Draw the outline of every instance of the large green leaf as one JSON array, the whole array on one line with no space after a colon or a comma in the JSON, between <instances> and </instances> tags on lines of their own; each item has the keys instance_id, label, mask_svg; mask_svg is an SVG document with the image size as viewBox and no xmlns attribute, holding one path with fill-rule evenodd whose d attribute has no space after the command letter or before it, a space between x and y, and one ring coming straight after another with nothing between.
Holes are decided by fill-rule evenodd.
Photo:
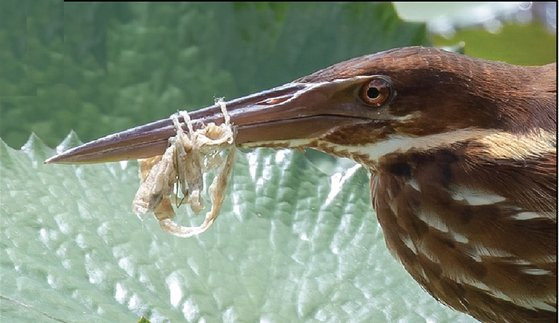
<instances>
[{"instance_id":1,"label":"large green leaf","mask_svg":"<svg viewBox=\"0 0 559 323\"><path fill-rule=\"evenodd\" d=\"M54 152L33 135L21 151L15 150L0 141L1 204L0 313L4 321L113 321L132 322L144 316L153 321L244 321L291 322L295 321L418 322L465 322L473 320L438 303L421 289L387 251L375 216L370 205L368 175L363 168L354 167L329 174L322 173L301 152L261 150L245 153L239 152L222 213L212 228L202 235L188 239L181 239L162 232L153 217L141 221L131 212L131 202L139 183L136 163L75 166L43 165L43 160ZM182 207L177 218L181 223L200 223L202 219L187 217ZM71 135L65 146L77 142Z\"/></svg>"}]
</instances>

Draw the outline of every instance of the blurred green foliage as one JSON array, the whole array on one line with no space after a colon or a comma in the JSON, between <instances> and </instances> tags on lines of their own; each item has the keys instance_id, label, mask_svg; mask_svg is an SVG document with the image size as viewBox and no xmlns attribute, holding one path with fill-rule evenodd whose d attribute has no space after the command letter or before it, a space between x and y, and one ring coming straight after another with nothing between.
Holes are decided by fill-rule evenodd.
<instances>
[{"instance_id":1,"label":"blurred green foliage","mask_svg":"<svg viewBox=\"0 0 559 323\"><path fill-rule=\"evenodd\" d=\"M557 48L556 35L547 31L543 25L537 23L521 24L505 23L497 33L491 32L481 28L475 28L460 30L450 38L445 38L436 34L432 38L433 44L439 46L446 46L455 44L463 41L465 44L465 54L471 56L492 60L504 61L510 63L520 65L540 65L555 62L557 54Z\"/></svg>"},{"instance_id":2,"label":"blurred green foliage","mask_svg":"<svg viewBox=\"0 0 559 323\"><path fill-rule=\"evenodd\" d=\"M0 52L2 71L0 75L0 135L9 145L19 147L33 131L51 146L56 145L73 128L85 141L132 126L166 117L179 109L195 109L209 104L217 97L232 98L281 84L336 62L360 55L400 46L428 44L424 25L401 22L390 3L65 3L58 1L22 1L9 0L0 2L0 42L8 47Z\"/></svg>"}]
</instances>

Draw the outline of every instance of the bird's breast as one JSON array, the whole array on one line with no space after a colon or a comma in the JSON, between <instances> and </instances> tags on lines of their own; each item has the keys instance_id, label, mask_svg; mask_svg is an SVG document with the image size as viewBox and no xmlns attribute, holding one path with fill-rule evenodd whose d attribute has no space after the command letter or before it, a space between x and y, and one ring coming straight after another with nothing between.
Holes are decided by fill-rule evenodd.
<instances>
[{"instance_id":1,"label":"bird's breast","mask_svg":"<svg viewBox=\"0 0 559 323\"><path fill-rule=\"evenodd\" d=\"M504 314L515 321L521 318L531 321L535 319L556 316L556 211L545 206L531 209L530 204L516 199L506 190L499 191L482 185L483 181L472 181L479 176L487 176L500 170L495 168L471 167L463 156L450 151L438 151L430 155L422 154L393 155L385 158L371 180L372 200L389 249L403 264L412 277L436 298L457 309L484 321L502 320ZM530 188L524 187L523 195L530 194Z\"/></svg>"}]
</instances>

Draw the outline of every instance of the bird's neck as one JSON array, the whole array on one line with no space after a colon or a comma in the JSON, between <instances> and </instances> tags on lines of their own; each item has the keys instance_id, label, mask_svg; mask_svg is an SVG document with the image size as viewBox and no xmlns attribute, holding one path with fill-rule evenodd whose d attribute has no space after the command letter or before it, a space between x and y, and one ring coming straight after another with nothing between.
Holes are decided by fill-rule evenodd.
<instances>
[{"instance_id":1,"label":"bird's neck","mask_svg":"<svg viewBox=\"0 0 559 323\"><path fill-rule=\"evenodd\" d=\"M350 158L362 164L374 173L380 171L381 164L386 164L396 157L401 158L416 156L436 155L442 151L451 151L461 158L465 159L471 157L472 163L500 164L518 162L528 162L534 159L538 160L556 152L556 137L555 130L550 130L538 127L533 127L527 132L511 132L498 129L490 129L468 128L451 130L441 133L423 136L417 136L406 134L389 135L370 143L353 144L343 143L334 143L323 140L317 140L311 143L312 147L333 155Z\"/></svg>"},{"instance_id":2,"label":"bird's neck","mask_svg":"<svg viewBox=\"0 0 559 323\"><path fill-rule=\"evenodd\" d=\"M371 182L373 204L388 247L403 264L410 274L435 297L459 310L466 310L461 301L466 293L471 298L486 299L486 306L470 307L469 312L476 317L491 320L498 319L493 310L514 309L509 319L537 317L543 311L551 315L556 301L556 225L557 221L556 198L556 161L554 140L545 141L534 150L526 151L524 147L510 148L520 145L521 139L490 137L484 140L455 142L451 145L423 151L396 152L385 155L375 167ZM540 291L529 303L522 293L527 287ZM511 279L518 283L506 286L502 283ZM511 141L506 145L496 145L504 139ZM547 253L555 245L555 254Z\"/></svg>"},{"instance_id":3,"label":"bird's neck","mask_svg":"<svg viewBox=\"0 0 559 323\"><path fill-rule=\"evenodd\" d=\"M437 190L443 190L448 194L457 194L461 191L477 191L479 195L487 195L500 196L500 198L488 198L488 200L514 200L521 207L536 212L549 212L555 209L556 173L556 135L540 129L538 131L522 134L499 132L484 134L473 139L459 139L467 134L455 134L453 139L446 138L447 142L440 140L438 147L431 140L419 145L411 146L407 149L396 150L386 154L372 162L370 168L373 174L412 182L412 186L432 186L437 183Z\"/></svg>"}]
</instances>

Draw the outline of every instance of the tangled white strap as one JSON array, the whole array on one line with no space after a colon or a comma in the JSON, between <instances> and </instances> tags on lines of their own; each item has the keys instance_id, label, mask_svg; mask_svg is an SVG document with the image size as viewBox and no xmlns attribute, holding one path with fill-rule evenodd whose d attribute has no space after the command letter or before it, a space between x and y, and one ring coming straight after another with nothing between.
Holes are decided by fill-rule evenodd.
<instances>
[{"instance_id":1,"label":"tangled white strap","mask_svg":"<svg viewBox=\"0 0 559 323\"><path fill-rule=\"evenodd\" d=\"M215 103L220 105L224 118L224 123L218 126L211 122L199 130L194 131L189 115L185 110L171 116L176 130L176 136L169 138L170 144L163 155L140 161L140 170L141 184L136 194L133 204L133 211L139 215L153 211L163 230L180 237L190 237L206 231L213 223L219 214L224 199L226 187L235 157L234 132L230 123L230 119L224 101L220 100ZM222 166L209 188L211 207L201 225L196 227L187 227L179 225L172 220L175 214L170 197L174 195L176 208L184 204L188 204L194 213L199 213L203 208L202 194L204 189L203 173ZM188 134L183 129L178 117L182 117L188 129ZM219 153L227 150L227 156L225 160Z\"/></svg>"}]
</instances>

